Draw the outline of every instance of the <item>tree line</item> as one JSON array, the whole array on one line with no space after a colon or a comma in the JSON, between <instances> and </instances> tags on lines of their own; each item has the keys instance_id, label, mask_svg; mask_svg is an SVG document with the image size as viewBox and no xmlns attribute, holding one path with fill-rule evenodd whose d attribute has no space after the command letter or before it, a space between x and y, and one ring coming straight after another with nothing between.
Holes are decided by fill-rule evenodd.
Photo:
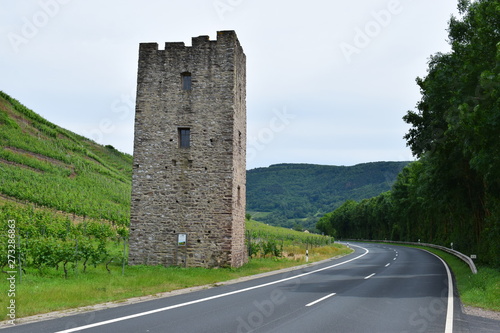
<instances>
[{"instance_id":1,"label":"tree line","mask_svg":"<svg viewBox=\"0 0 500 333\"><path fill-rule=\"evenodd\" d=\"M329 235L346 238L384 239L428 242L452 247L466 254L476 254L479 261L500 267L500 138L500 5L498 0L480 0L476 1L460 0L458 6L460 17L452 17L449 22L449 42L452 50L448 53L438 53L430 57L427 76L416 80L421 90L421 100L416 104L417 111L409 110L403 119L412 126L404 137L417 160L404 168L390 191L373 198L360 201L347 201L342 206L320 219L316 227Z\"/></svg>"}]
</instances>

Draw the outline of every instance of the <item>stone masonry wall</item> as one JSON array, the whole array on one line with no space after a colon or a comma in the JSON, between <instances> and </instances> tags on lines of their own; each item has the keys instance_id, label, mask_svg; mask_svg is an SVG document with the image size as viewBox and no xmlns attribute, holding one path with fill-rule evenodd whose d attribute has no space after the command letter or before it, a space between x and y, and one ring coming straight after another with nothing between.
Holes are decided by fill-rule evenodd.
<instances>
[{"instance_id":1,"label":"stone masonry wall","mask_svg":"<svg viewBox=\"0 0 500 333\"><path fill-rule=\"evenodd\" d=\"M247 261L247 255L244 240L245 225L246 143L246 59L235 33L231 31L219 31L216 41L210 41L207 35L193 38L191 47L187 47L182 43L165 43L165 50L159 50L157 43L141 43L139 53L134 149L134 161L130 231L129 264L194 266L209 267L231 266L238 267ZM180 147L179 129L190 129L190 148ZM183 90L183 75L191 75L191 89ZM186 234L186 244L179 244L179 234Z\"/></svg>"}]
</instances>

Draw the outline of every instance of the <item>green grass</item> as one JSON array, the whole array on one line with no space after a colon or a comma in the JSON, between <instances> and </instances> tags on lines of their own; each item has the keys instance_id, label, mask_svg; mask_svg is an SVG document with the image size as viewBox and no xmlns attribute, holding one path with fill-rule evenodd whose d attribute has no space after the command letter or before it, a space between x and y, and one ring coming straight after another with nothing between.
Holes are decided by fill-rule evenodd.
<instances>
[{"instance_id":1,"label":"green grass","mask_svg":"<svg viewBox=\"0 0 500 333\"><path fill-rule=\"evenodd\" d=\"M148 266L132 266L126 267L124 276L119 265L111 266L111 273L107 272L103 266L88 269L85 273L73 274L68 279L64 279L62 270L45 269L42 274L35 270L30 270L22 278L22 282L16 284L16 314L17 318L38 314L113 301L120 301L128 298L156 294L189 287L209 285L241 277L267 272L298 265L306 263L303 258L298 260L283 258L254 258L247 264L239 268L227 268L215 269ZM349 253L352 251L338 244L316 248L310 258L311 262ZM3 295L0 299L0 320L7 319L5 310L7 306L9 299ZM0 282L0 290L8 290L7 281L2 278Z\"/></svg>"},{"instance_id":2,"label":"green grass","mask_svg":"<svg viewBox=\"0 0 500 333\"><path fill-rule=\"evenodd\" d=\"M433 249L425 248L429 251L438 255L445 260L452 270L455 277L457 286L462 302L466 305L473 306L496 311L500 311L500 270L484 266L477 267L478 273L474 275L467 264L458 258L445 252Z\"/></svg>"},{"instance_id":3,"label":"green grass","mask_svg":"<svg viewBox=\"0 0 500 333\"><path fill-rule=\"evenodd\" d=\"M249 220L251 221L246 221L246 226L247 230L254 233L258 236L259 235L271 235L278 239L282 239L292 241L296 241L304 243L313 243L317 242L319 243L324 242L329 240L333 240L333 237L303 232L281 227L272 226L253 220Z\"/></svg>"},{"instance_id":4,"label":"green grass","mask_svg":"<svg viewBox=\"0 0 500 333\"><path fill-rule=\"evenodd\" d=\"M411 247L422 248L439 256L448 264L452 271L456 281L457 287L461 300L464 305L472 306L495 311L500 311L500 270L494 268L483 266L477 267L478 273L474 274L465 262L453 255L436 249L420 246L409 246Z\"/></svg>"},{"instance_id":5,"label":"green grass","mask_svg":"<svg viewBox=\"0 0 500 333\"><path fill-rule=\"evenodd\" d=\"M259 219L264 218L270 214L270 212L262 212L252 211L248 211L248 212L254 220L255 219Z\"/></svg>"},{"instance_id":6,"label":"green grass","mask_svg":"<svg viewBox=\"0 0 500 333\"><path fill-rule=\"evenodd\" d=\"M290 258L299 259L305 256L306 250L310 249L309 254L314 255L312 249L333 244L334 238L329 236L325 236L303 232L281 227L270 226L263 223L251 220L246 222L247 236L247 241L249 245L249 252L253 257L272 256L285 256Z\"/></svg>"}]
</instances>

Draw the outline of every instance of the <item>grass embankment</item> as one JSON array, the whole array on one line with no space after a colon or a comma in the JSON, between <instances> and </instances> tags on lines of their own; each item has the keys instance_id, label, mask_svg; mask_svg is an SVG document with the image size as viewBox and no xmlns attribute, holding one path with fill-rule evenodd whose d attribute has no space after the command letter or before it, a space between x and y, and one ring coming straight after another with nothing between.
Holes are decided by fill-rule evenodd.
<instances>
[{"instance_id":1,"label":"grass embankment","mask_svg":"<svg viewBox=\"0 0 500 333\"><path fill-rule=\"evenodd\" d=\"M410 247L422 248L439 256L448 264L452 271L456 281L457 287L461 300L464 305L477 307L489 310L500 312L500 270L491 267L483 266L477 266L478 274L473 274L467 264L463 261L455 256L445 252L432 248L420 246L412 246Z\"/></svg>"},{"instance_id":2,"label":"grass embankment","mask_svg":"<svg viewBox=\"0 0 500 333\"><path fill-rule=\"evenodd\" d=\"M156 294L191 287L215 284L233 279L305 264L305 249L309 249L309 263L352 252L351 250L339 244L332 244L321 246L313 245L327 240L324 236L307 234L281 228L274 228L253 221L248 223L248 231L260 236L252 241L267 244L270 239L282 247L282 257L276 257L271 254L264 254L260 251L253 256L249 263L239 268L225 268L215 269L143 266L127 266L122 276L122 268L119 262L109 265L110 273L103 264L89 265L84 273L81 261L77 267L68 265L68 277L67 279L60 264L58 269L44 265L41 269L27 267L20 283L18 274L16 284L16 318L38 314L113 301L119 301L129 298ZM0 298L0 320L6 320L6 310L9 300L5 292ZM8 280L0 279L0 290L9 290ZM123 249L123 245L115 244L116 250ZM114 242L108 242L108 246L113 247Z\"/></svg>"}]
</instances>

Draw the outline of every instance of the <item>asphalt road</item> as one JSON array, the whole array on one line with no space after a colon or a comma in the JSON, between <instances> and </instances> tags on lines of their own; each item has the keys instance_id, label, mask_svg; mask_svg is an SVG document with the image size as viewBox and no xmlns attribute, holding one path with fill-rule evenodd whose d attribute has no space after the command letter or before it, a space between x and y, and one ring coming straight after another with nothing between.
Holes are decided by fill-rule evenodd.
<instances>
[{"instance_id":1,"label":"asphalt road","mask_svg":"<svg viewBox=\"0 0 500 333\"><path fill-rule=\"evenodd\" d=\"M302 332L447 332L469 332L468 320L461 312L459 300L449 287L452 279L445 264L437 257L425 251L406 247L372 244L350 244L356 251L347 256L303 269L186 294L78 315L8 328L4 332L66 332L110 332L114 333L139 332L281 332L285 333Z\"/></svg>"}]
</instances>

